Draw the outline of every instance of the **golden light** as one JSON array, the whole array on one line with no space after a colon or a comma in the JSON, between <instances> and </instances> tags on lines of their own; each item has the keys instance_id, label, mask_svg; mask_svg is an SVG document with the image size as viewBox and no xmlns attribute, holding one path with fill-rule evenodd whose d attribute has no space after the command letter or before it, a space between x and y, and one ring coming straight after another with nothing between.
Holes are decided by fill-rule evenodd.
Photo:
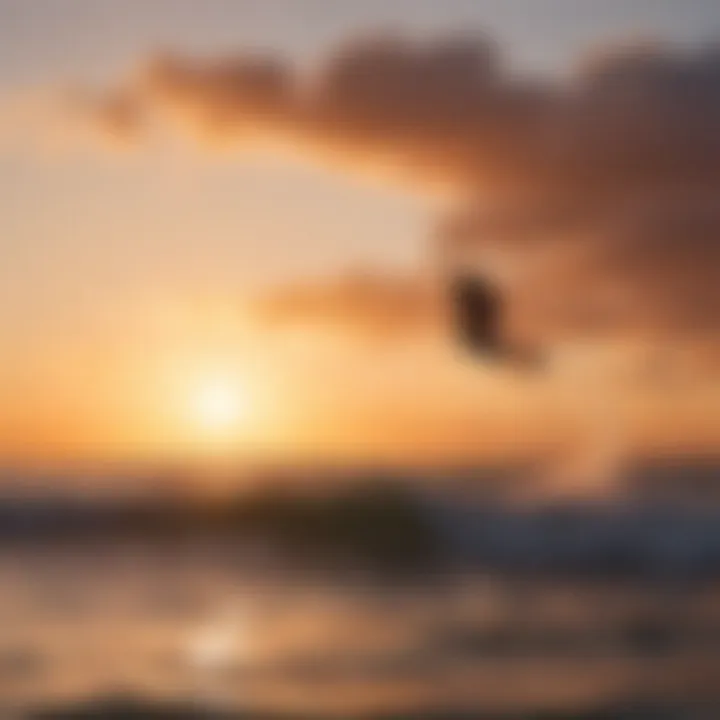
<instances>
[{"instance_id":1,"label":"golden light","mask_svg":"<svg viewBox=\"0 0 720 720\"><path fill-rule=\"evenodd\" d=\"M197 669L206 670L215 670L229 664L234 658L238 649L238 640L232 631L236 628L219 625L201 629L196 636L191 638L187 652L189 663Z\"/></svg>"},{"instance_id":2,"label":"golden light","mask_svg":"<svg viewBox=\"0 0 720 720\"><path fill-rule=\"evenodd\" d=\"M196 387L192 390L190 398L190 413L193 423L201 430L210 435L217 436L225 436L232 433L240 427L249 417L252 405L248 388L244 386L239 378L223 375L216 375L198 380Z\"/></svg>"},{"instance_id":3,"label":"golden light","mask_svg":"<svg viewBox=\"0 0 720 720\"><path fill-rule=\"evenodd\" d=\"M198 671L212 672L226 668L237 662L247 662L253 654L251 615L245 613L243 607L231 607L222 611L208 622L190 634L186 648L186 662Z\"/></svg>"}]
</instances>

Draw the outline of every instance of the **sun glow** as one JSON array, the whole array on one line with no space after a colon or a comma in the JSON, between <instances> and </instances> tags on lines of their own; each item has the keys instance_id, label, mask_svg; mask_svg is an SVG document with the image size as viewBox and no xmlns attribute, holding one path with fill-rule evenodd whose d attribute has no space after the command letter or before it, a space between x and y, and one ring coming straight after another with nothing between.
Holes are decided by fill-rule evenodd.
<instances>
[{"instance_id":1,"label":"sun glow","mask_svg":"<svg viewBox=\"0 0 720 720\"><path fill-rule=\"evenodd\" d=\"M239 378L223 375L216 375L200 379L191 392L189 406L190 415L194 425L207 434L214 436L227 436L240 428L250 415L251 403L249 391L242 383Z\"/></svg>"}]
</instances>

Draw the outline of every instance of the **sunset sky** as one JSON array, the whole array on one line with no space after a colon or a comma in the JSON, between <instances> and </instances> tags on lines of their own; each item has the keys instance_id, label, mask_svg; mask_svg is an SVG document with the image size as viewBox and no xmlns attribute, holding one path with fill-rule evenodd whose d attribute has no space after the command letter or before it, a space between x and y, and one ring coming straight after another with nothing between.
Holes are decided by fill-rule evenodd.
<instances>
[{"instance_id":1,"label":"sunset sky","mask_svg":"<svg viewBox=\"0 0 720 720\"><path fill-rule=\"evenodd\" d=\"M636 448L712 450L720 443L720 394L717 381L718 264L720 152L712 119L720 117L720 53L701 44L720 34L720 7L713 0L145 0L0 0L0 452L5 459L174 458L208 453L417 458L484 456L544 446L613 446L610 456ZM521 248L523 231L539 254L528 271L533 297L516 293L520 320L562 357L556 372L528 378L470 363L446 335L435 291L437 229L447 220L499 238L487 256L495 271L516 279L535 256ZM540 305L562 303L586 317L608 293L621 299L610 331L586 337L570 319ZM569 151L581 168L548 161L552 144L536 128L546 121L556 137L578 141ZM682 361L667 378L648 382L647 347L654 365L665 366L664 348L677 348ZM635 155L637 127L642 138L661 137L656 158ZM625 47L658 41L647 69ZM614 72L628 80L633 100L628 103L609 79ZM538 214L538 207L563 213L562 232ZM561 233L583 240L581 258L568 251ZM568 110L565 93L575 90L588 104ZM460 38L478 29L477 54ZM502 60L484 60L489 44L489 37ZM668 106L666 135L656 108ZM467 87L479 94L476 106L467 104Z\"/></svg>"}]
</instances>

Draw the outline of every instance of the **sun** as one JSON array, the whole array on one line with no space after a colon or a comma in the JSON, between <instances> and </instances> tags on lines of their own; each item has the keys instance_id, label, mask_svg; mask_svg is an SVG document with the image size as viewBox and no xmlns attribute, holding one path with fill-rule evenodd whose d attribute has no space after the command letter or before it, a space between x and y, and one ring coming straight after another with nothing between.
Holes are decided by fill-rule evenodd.
<instances>
[{"instance_id":1,"label":"sun","mask_svg":"<svg viewBox=\"0 0 720 720\"><path fill-rule=\"evenodd\" d=\"M219 375L200 379L191 393L190 400L190 413L195 425L207 434L219 436L228 434L239 428L248 415L250 408L250 401L248 389L244 387L238 378Z\"/></svg>"}]
</instances>

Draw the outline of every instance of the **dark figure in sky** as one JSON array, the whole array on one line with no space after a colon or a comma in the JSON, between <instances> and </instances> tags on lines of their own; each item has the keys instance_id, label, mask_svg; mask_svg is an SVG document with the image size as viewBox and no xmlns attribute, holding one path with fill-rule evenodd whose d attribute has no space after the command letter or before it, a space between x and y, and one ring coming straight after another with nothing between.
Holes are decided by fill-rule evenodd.
<instances>
[{"instance_id":1,"label":"dark figure in sky","mask_svg":"<svg viewBox=\"0 0 720 720\"><path fill-rule=\"evenodd\" d=\"M462 345L476 356L482 359L527 368L538 368L539 358L532 352L509 343L505 336L505 304L500 290L487 278L467 273L462 273L451 279L451 299L457 332Z\"/></svg>"},{"instance_id":2,"label":"dark figure in sky","mask_svg":"<svg viewBox=\"0 0 720 720\"><path fill-rule=\"evenodd\" d=\"M453 278L451 291L458 331L462 344L473 352L496 358L502 352L502 299L496 287L484 278L479 278L469 274L464 274Z\"/></svg>"}]
</instances>

